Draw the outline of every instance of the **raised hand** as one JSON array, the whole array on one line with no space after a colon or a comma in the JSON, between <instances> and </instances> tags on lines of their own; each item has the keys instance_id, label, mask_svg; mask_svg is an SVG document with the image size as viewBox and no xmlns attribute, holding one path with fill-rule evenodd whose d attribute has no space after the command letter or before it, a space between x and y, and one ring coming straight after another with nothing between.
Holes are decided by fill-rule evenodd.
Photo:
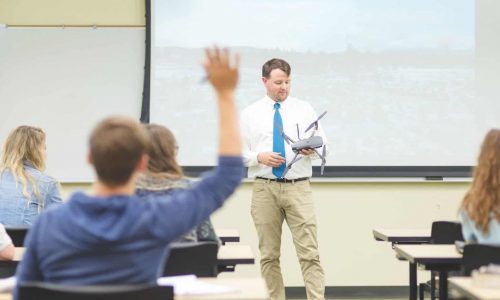
<instances>
[{"instance_id":1,"label":"raised hand","mask_svg":"<svg viewBox=\"0 0 500 300\"><path fill-rule=\"evenodd\" d=\"M239 77L238 69L240 60L239 55L234 55L232 59L228 48L220 49L215 47L211 49L206 47L205 51L205 59L203 64L206 71L208 80L213 86L217 93L231 92L235 90Z\"/></svg>"}]
</instances>

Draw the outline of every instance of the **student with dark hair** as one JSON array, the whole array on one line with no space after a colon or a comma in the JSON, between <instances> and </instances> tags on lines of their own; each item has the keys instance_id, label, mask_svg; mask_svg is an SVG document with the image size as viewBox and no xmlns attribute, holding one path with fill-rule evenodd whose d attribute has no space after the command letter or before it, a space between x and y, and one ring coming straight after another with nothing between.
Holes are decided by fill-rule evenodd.
<instances>
[{"instance_id":1,"label":"student with dark hair","mask_svg":"<svg viewBox=\"0 0 500 300\"><path fill-rule=\"evenodd\" d=\"M238 79L238 63L232 64L227 50L207 50L204 64L209 81L215 89L219 114L219 155L218 166L190 188L168 195L148 195L147 199L135 195L136 182L140 173L147 169L148 162L147 149L149 145L149 138L142 125L130 118L120 117L109 117L97 125L90 137L89 160L98 176L91 195L80 193L73 194L68 202L41 215L29 232L26 243L27 247L17 271L18 284L30 281L42 281L54 283L79 285L142 283L155 281L168 255L168 244L204 220L232 194L241 181L243 169L239 131L234 98L234 92Z\"/></svg>"},{"instance_id":2,"label":"student with dark hair","mask_svg":"<svg viewBox=\"0 0 500 300\"><path fill-rule=\"evenodd\" d=\"M500 130L496 129L492 129L487 134L484 139L478 159L478 163L474 170L474 174L472 184L464 198L461 206L460 215L464 239L469 242L474 242L492 244L500 244Z\"/></svg>"},{"instance_id":3,"label":"student with dark hair","mask_svg":"<svg viewBox=\"0 0 500 300\"><path fill-rule=\"evenodd\" d=\"M191 180L185 178L182 169L178 164L176 158L178 147L175 137L169 129L163 126L155 124L144 125L150 141L150 145L148 148L149 161L147 170L142 173L138 180L136 194L142 196L146 196L150 194L170 194L180 190L188 188L193 184ZM216 234L210 219L207 219L175 241L176 242L186 242L209 241L220 242Z\"/></svg>"},{"instance_id":4,"label":"student with dark hair","mask_svg":"<svg viewBox=\"0 0 500 300\"><path fill-rule=\"evenodd\" d=\"M59 191L59 186L58 182L44 172L46 157L46 136L44 132L41 128L23 125L16 128L9 134L4 144L1 158L0 159L0 223L5 225L24 226L31 226L34 220L45 208L55 204L60 204L62 201Z\"/></svg>"}]
</instances>

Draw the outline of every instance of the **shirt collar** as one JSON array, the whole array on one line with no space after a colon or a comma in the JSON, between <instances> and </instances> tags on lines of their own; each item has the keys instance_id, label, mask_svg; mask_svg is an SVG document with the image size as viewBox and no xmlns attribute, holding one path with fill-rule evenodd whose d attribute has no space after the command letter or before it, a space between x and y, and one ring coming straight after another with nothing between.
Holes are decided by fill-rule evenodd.
<instances>
[{"instance_id":1,"label":"shirt collar","mask_svg":"<svg viewBox=\"0 0 500 300\"><path fill-rule=\"evenodd\" d=\"M265 104L271 109L274 110L274 104L277 102L273 100L267 95L265 95L264 100ZM286 108L292 101L290 95L285 101L279 102L280 104L280 108Z\"/></svg>"}]
</instances>

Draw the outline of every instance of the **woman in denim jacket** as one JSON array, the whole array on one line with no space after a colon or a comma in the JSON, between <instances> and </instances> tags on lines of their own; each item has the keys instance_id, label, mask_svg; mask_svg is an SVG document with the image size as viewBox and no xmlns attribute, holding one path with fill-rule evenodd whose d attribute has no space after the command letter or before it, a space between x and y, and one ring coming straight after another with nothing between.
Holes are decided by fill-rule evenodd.
<instances>
[{"instance_id":1,"label":"woman in denim jacket","mask_svg":"<svg viewBox=\"0 0 500 300\"><path fill-rule=\"evenodd\" d=\"M0 223L13 226L31 226L35 218L46 208L54 204L58 204L62 203L58 184L55 180L44 173L46 156L45 134L42 129L36 127L26 126L19 126L9 134L4 144L2 155L0 162Z\"/></svg>"},{"instance_id":2,"label":"woman in denim jacket","mask_svg":"<svg viewBox=\"0 0 500 300\"><path fill-rule=\"evenodd\" d=\"M176 161L177 145L174 137L170 130L165 127L154 124L144 125L150 137L150 149L148 150L149 160L148 169L138 180L136 193L140 195L145 195L151 193L157 193L168 194L173 193L177 190L187 188L191 185L191 181L185 178L181 168ZM219 240L209 219L207 219L189 232L174 242L215 241L219 243Z\"/></svg>"}]
</instances>

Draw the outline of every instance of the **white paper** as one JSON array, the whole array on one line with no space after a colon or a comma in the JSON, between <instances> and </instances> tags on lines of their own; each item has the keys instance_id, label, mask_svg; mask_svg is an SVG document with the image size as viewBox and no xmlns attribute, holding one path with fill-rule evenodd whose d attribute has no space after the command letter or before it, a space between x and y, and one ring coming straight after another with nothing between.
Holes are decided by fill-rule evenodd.
<instances>
[{"instance_id":1,"label":"white paper","mask_svg":"<svg viewBox=\"0 0 500 300\"><path fill-rule=\"evenodd\" d=\"M5 279L0 279L0 292L9 292L13 290L17 282L15 277L13 276L14 277L3 278Z\"/></svg>"},{"instance_id":2,"label":"white paper","mask_svg":"<svg viewBox=\"0 0 500 300\"><path fill-rule=\"evenodd\" d=\"M162 285L173 286L175 295L196 295L219 294L239 292L239 288L227 286L222 285L207 283L197 279L195 275L184 275L180 276L162 277L157 280L157 285Z\"/></svg>"}]
</instances>

